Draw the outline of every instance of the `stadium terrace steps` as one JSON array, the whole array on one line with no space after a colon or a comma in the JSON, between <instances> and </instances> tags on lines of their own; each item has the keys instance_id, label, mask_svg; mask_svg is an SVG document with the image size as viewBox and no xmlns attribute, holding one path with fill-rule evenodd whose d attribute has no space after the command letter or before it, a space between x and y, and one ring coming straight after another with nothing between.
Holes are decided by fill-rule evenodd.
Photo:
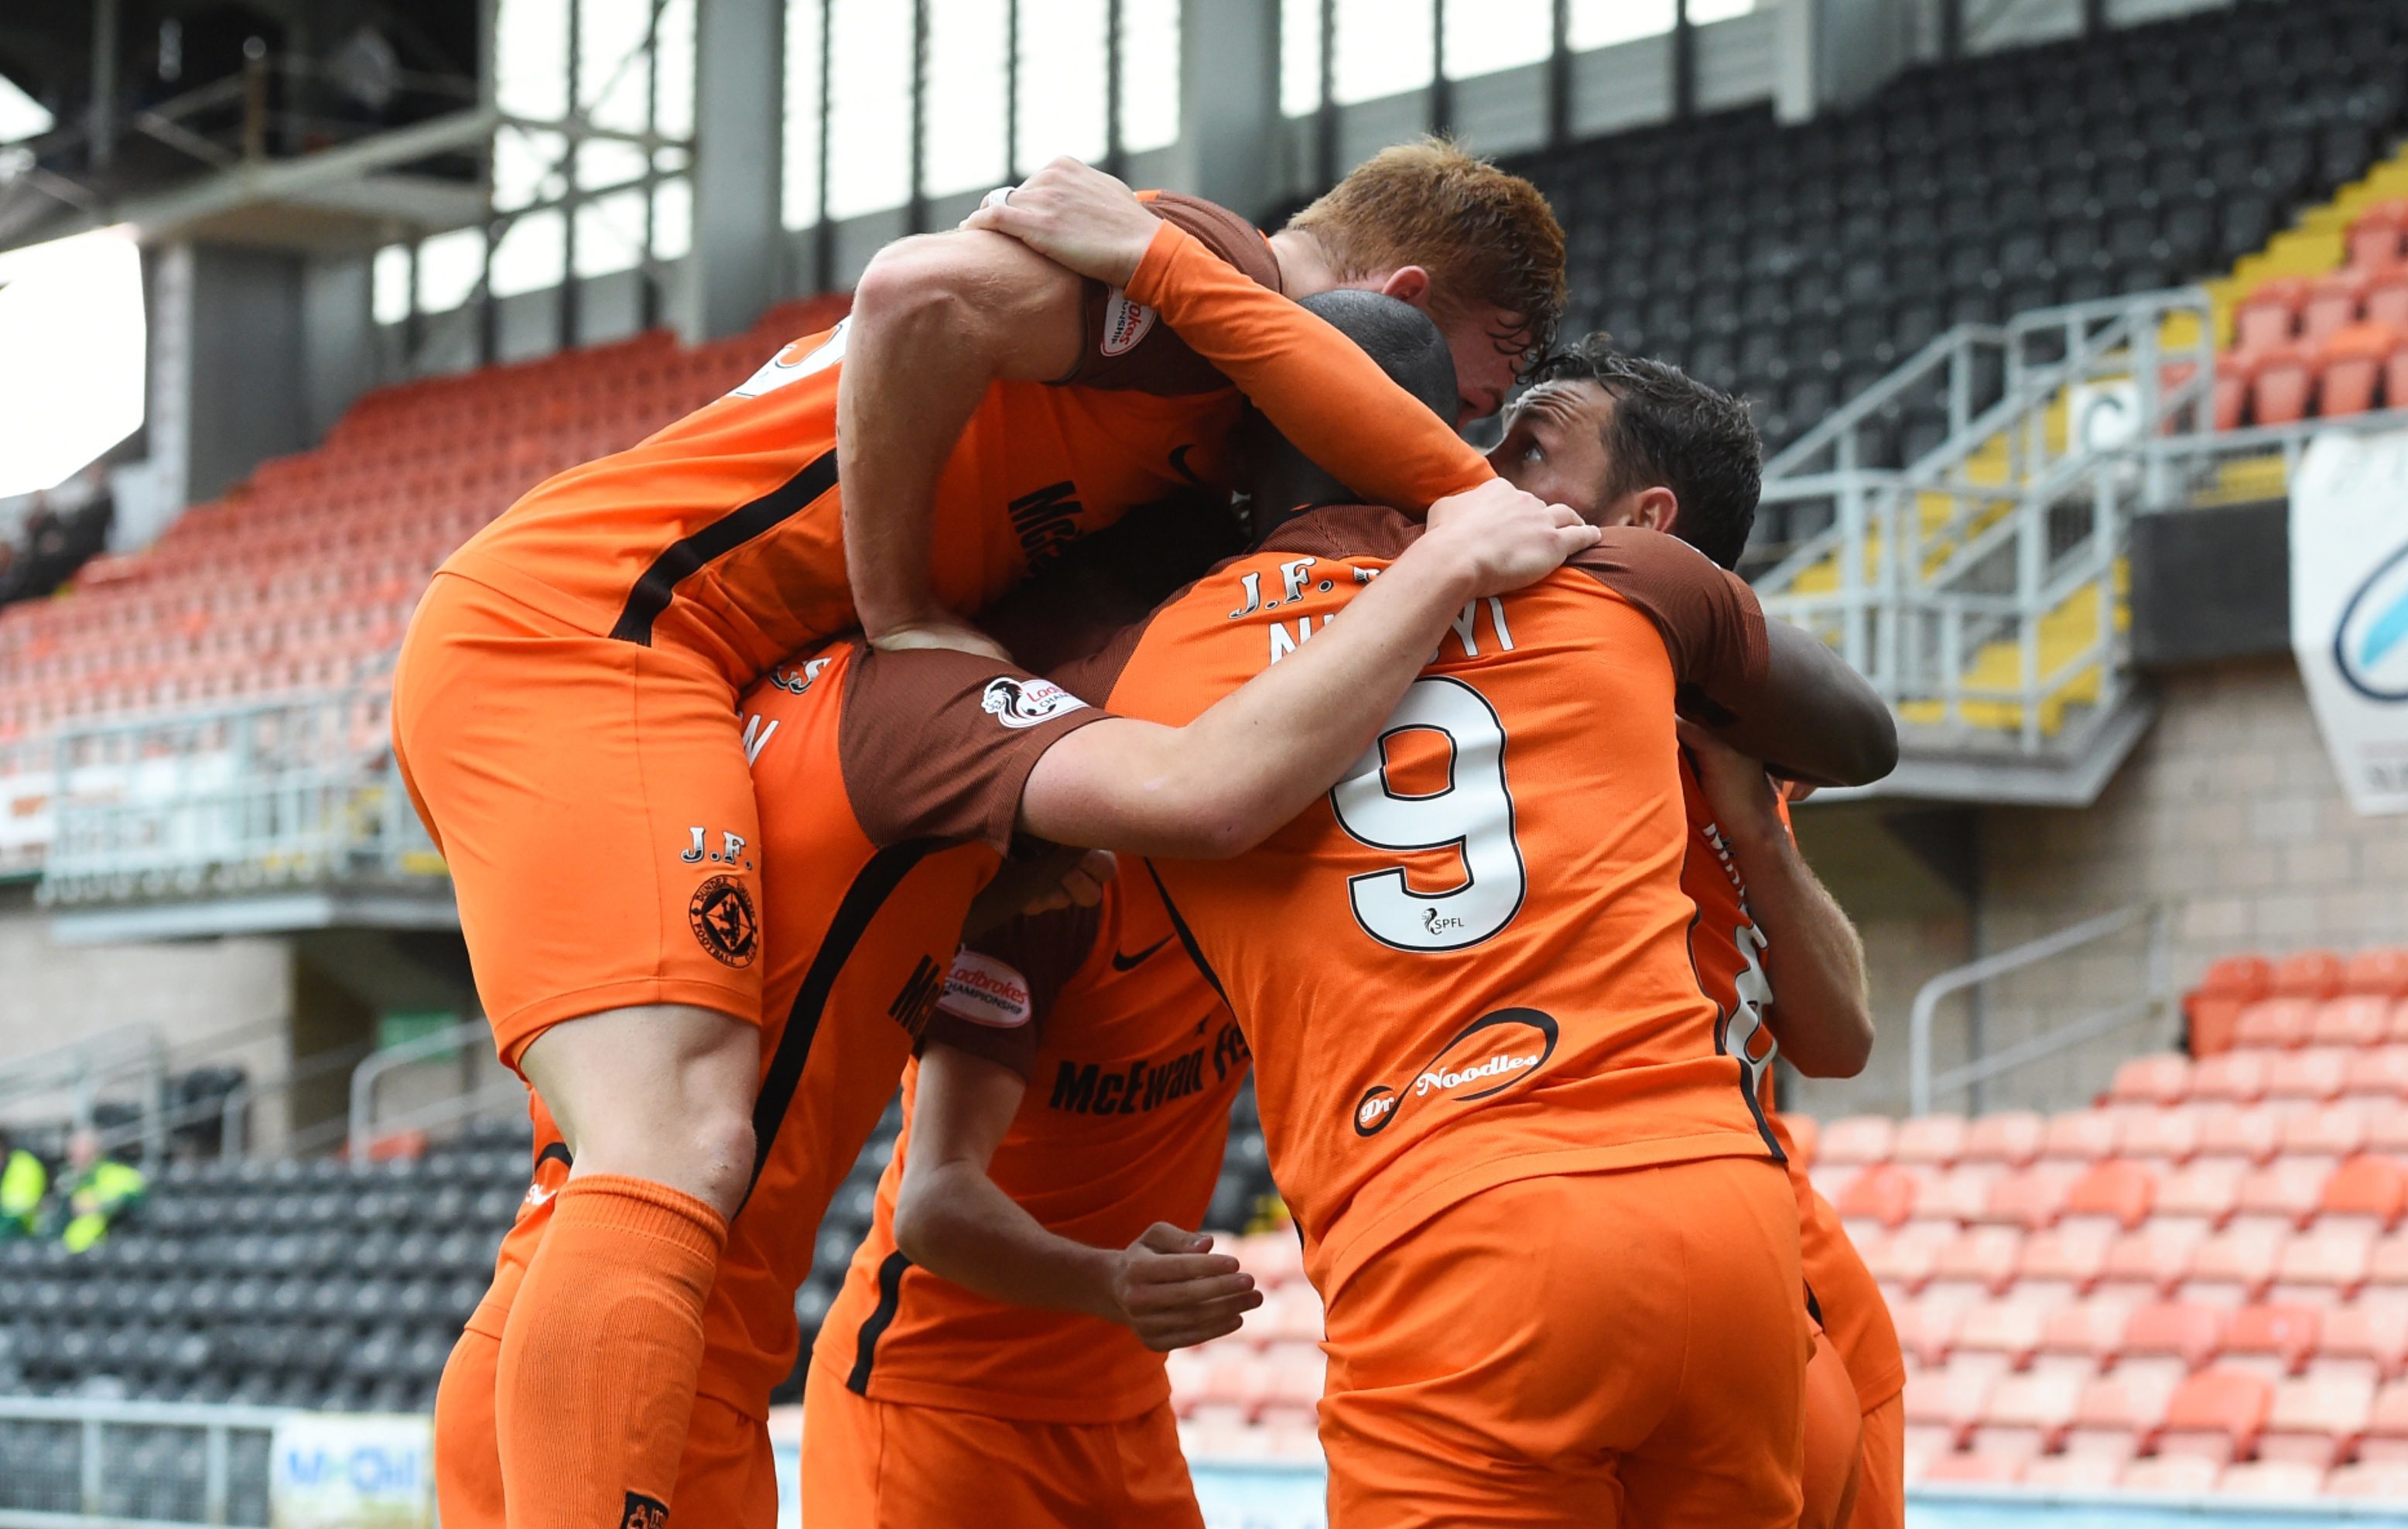
<instances>
[{"instance_id":1,"label":"stadium terrace steps","mask_svg":"<svg viewBox=\"0 0 2408 1529\"><path fill-rule=\"evenodd\" d=\"M1911 1479L2249 1494L2286 1499L2398 1494L2408 1480L2408 950L2224 959L2186 998L2196 1054L2130 1058L2092 1107L2050 1115L1842 1119L1823 1122L1812 1169L1888 1295L1910 1365L1907 1409Z\"/></svg>"}]
</instances>

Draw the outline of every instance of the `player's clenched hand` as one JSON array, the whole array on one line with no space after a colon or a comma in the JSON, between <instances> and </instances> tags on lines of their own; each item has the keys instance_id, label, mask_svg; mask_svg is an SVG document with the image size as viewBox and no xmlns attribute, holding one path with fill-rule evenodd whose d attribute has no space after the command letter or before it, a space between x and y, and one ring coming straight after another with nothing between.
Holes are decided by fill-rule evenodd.
<instances>
[{"instance_id":1,"label":"player's clenched hand","mask_svg":"<svg viewBox=\"0 0 2408 1529\"><path fill-rule=\"evenodd\" d=\"M1160 223L1124 182L1102 171L1068 157L1059 158L1016 186L997 190L959 226L998 232L1019 239L1075 273L1124 287L1133 277Z\"/></svg>"},{"instance_id":2,"label":"player's clenched hand","mask_svg":"<svg viewBox=\"0 0 2408 1529\"><path fill-rule=\"evenodd\" d=\"M1108 850L1084 850L1032 896L1021 911L1027 914L1038 914L1073 907L1093 907L1100 903L1106 886L1116 874L1117 859Z\"/></svg>"},{"instance_id":3,"label":"player's clenched hand","mask_svg":"<svg viewBox=\"0 0 2408 1529\"><path fill-rule=\"evenodd\" d=\"M1779 815L1777 789L1762 763L1732 748L1701 725L1684 717L1675 720L1680 741L1692 759L1700 786L1721 833L1743 844L1784 833Z\"/></svg>"},{"instance_id":4,"label":"player's clenched hand","mask_svg":"<svg viewBox=\"0 0 2408 1529\"><path fill-rule=\"evenodd\" d=\"M1158 1222L1120 1254L1110 1283L1118 1319L1155 1352L1198 1344L1240 1330L1244 1313L1260 1306L1264 1297L1232 1256L1211 1253L1211 1237Z\"/></svg>"},{"instance_id":5,"label":"player's clenched hand","mask_svg":"<svg viewBox=\"0 0 2408 1529\"><path fill-rule=\"evenodd\" d=\"M1575 554L1596 544L1601 533L1567 507L1548 504L1498 479L1433 502L1426 517L1428 531L1423 539L1434 552L1458 559L1474 595L1503 593L1536 582Z\"/></svg>"}]
</instances>

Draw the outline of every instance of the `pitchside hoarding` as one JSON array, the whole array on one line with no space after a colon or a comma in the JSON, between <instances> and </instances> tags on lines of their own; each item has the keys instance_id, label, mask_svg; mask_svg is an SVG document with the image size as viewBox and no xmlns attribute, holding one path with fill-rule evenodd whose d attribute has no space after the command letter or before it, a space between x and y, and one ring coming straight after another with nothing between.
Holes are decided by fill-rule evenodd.
<instances>
[{"instance_id":1,"label":"pitchside hoarding","mask_svg":"<svg viewBox=\"0 0 2408 1529\"><path fill-rule=\"evenodd\" d=\"M2314 713L2348 800L2362 816L2408 811L2408 430L2359 436L2330 430L2312 442L2293 480L2290 498L2292 641Z\"/></svg>"}]
</instances>

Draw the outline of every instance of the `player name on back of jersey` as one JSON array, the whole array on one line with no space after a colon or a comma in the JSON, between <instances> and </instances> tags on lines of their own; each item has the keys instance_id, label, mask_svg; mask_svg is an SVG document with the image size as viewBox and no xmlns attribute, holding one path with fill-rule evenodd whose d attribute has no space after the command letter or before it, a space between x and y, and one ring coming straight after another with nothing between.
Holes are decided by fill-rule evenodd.
<instances>
[{"instance_id":1,"label":"player name on back of jersey","mask_svg":"<svg viewBox=\"0 0 2408 1529\"><path fill-rule=\"evenodd\" d=\"M1350 590L1374 581L1383 568L1303 555L1278 564L1267 590L1264 570L1254 568L1231 577L1238 606L1227 613L1230 621L1263 619L1268 628L1267 666L1292 653L1340 614L1337 608L1288 616L1276 614L1284 608L1325 604L1342 588ZM1503 597L1489 596L1468 602L1452 623L1452 630L1429 661L1432 665L1458 658L1476 659L1486 653L1512 652L1514 646Z\"/></svg>"}]
</instances>

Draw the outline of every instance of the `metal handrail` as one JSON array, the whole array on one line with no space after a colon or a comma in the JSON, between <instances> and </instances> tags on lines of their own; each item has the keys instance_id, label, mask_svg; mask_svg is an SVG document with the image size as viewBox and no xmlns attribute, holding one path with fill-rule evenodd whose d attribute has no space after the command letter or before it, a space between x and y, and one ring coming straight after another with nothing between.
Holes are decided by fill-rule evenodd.
<instances>
[{"instance_id":1,"label":"metal handrail","mask_svg":"<svg viewBox=\"0 0 2408 1529\"><path fill-rule=\"evenodd\" d=\"M475 1118L489 1110L505 1106L523 1107L528 1097L527 1086L514 1075L494 1079L482 1087L431 1101L372 1127L366 1134L366 1149L353 1148L355 1158L363 1150L372 1153L377 1142L406 1132L430 1129Z\"/></svg>"},{"instance_id":2,"label":"metal handrail","mask_svg":"<svg viewBox=\"0 0 2408 1529\"><path fill-rule=\"evenodd\" d=\"M375 1050L372 1045L358 1045L317 1052L292 1066L273 1081L255 1085L246 1079L219 1102L220 1156L233 1161L246 1155L250 1108L260 1100L288 1093L302 1084L356 1065Z\"/></svg>"},{"instance_id":3,"label":"metal handrail","mask_svg":"<svg viewBox=\"0 0 2408 1529\"><path fill-rule=\"evenodd\" d=\"M351 1075L347 1136L350 1153L355 1159L365 1158L379 1135L372 1122L376 1087L382 1077L401 1066L478 1043L490 1033L486 1021L480 1019L461 1022L397 1045L380 1049L360 1064Z\"/></svg>"},{"instance_id":4,"label":"metal handrail","mask_svg":"<svg viewBox=\"0 0 2408 1529\"><path fill-rule=\"evenodd\" d=\"M1933 978L1917 992L1912 1007L1910 1043L1910 1108L1915 1116L1930 1114L1934 1093L1969 1087L2121 1026L2172 1001L2166 961L2167 922L2163 907L2143 903L2088 919L2057 932L1965 965ZM2000 1052L1978 1058L1935 1077L1932 1070L1932 1034L1940 1003L1953 994L2077 950L2145 922L2149 929L2143 969L2143 991L2139 997L2062 1024Z\"/></svg>"}]
</instances>

